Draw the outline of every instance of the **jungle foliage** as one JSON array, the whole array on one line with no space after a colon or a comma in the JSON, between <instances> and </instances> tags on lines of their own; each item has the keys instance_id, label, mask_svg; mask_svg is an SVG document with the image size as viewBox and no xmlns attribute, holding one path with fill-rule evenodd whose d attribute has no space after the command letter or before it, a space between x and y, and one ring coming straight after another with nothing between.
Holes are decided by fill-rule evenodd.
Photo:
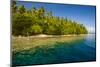
<instances>
[{"instance_id":1,"label":"jungle foliage","mask_svg":"<svg viewBox=\"0 0 100 67\"><path fill-rule=\"evenodd\" d=\"M73 21L69 19L61 17L55 16L53 16L53 12L51 11L45 11L47 10L43 7L37 8L34 6L30 9L26 9L24 5L18 6L17 7L17 2L15 1L13 1L12 6L12 33L14 36L23 35L21 36L34 35L40 34L55 35L60 35L75 34L87 34L88 32L86 28L83 24L80 24L75 21Z\"/></svg>"}]
</instances>

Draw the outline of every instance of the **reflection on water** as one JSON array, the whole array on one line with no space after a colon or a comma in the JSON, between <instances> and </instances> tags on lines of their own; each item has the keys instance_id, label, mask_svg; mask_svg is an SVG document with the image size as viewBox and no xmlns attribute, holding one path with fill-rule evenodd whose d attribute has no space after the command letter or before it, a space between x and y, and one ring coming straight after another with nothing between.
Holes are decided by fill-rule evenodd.
<instances>
[{"instance_id":1,"label":"reflection on water","mask_svg":"<svg viewBox=\"0 0 100 67\"><path fill-rule=\"evenodd\" d=\"M96 41L95 38L96 40L95 34L88 34L85 39L86 40L85 43L89 46L95 48L96 47L96 43L95 45Z\"/></svg>"},{"instance_id":2,"label":"reflection on water","mask_svg":"<svg viewBox=\"0 0 100 67\"><path fill-rule=\"evenodd\" d=\"M18 52L13 52L13 55L12 62L14 66L19 65L31 65L42 64L46 64L61 63L65 63L78 62L93 61L97 60L96 59L96 49L95 45L96 46L95 36L94 34L91 34L87 35L83 37L81 37L75 40L70 41L70 43L68 40L62 39L65 41L49 41L54 43L48 43L50 44L39 46L34 47L36 48L31 48L27 50L23 50ZM53 44L52 45L52 46L49 45Z\"/></svg>"}]
</instances>

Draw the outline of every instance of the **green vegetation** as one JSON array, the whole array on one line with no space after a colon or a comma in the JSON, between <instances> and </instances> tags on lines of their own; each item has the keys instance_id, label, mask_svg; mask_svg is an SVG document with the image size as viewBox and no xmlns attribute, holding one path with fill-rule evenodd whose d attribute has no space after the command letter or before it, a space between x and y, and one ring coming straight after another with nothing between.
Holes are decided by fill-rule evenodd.
<instances>
[{"instance_id":1,"label":"green vegetation","mask_svg":"<svg viewBox=\"0 0 100 67\"><path fill-rule=\"evenodd\" d=\"M13 1L12 8L12 34L15 36L21 35L24 36L31 35L29 36L34 35L40 34L55 35L60 35L75 34L86 34L88 33L87 30L83 24L80 24L76 22L66 18L53 16L53 12L51 11L47 12L45 8L43 7L39 8L35 8L35 6L32 6L34 7L30 9L26 9L24 5L18 6L16 5L16 1Z\"/></svg>"}]
</instances>

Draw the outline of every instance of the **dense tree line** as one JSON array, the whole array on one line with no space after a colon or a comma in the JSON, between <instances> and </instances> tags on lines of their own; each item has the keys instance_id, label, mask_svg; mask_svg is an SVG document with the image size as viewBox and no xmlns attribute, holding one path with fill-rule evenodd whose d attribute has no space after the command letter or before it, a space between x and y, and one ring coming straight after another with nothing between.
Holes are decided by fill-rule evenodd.
<instances>
[{"instance_id":1,"label":"dense tree line","mask_svg":"<svg viewBox=\"0 0 100 67\"><path fill-rule=\"evenodd\" d=\"M45 8L43 7L37 8L36 9L34 5L31 9L26 9L24 5L18 6L16 5L16 1L13 1L12 6L12 34L17 36L18 35L25 35L23 36L30 35L42 34L53 35L60 35L75 34L86 34L88 33L87 30L83 24L80 24L74 21L70 21L72 20L66 18L53 16L53 15L52 11L47 12Z\"/></svg>"}]
</instances>

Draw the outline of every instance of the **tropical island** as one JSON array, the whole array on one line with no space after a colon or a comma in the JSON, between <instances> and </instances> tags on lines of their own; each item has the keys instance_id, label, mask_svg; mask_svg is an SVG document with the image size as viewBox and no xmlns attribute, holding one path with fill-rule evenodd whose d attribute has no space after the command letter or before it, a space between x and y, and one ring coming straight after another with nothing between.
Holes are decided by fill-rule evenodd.
<instances>
[{"instance_id":1,"label":"tropical island","mask_svg":"<svg viewBox=\"0 0 100 67\"><path fill-rule=\"evenodd\" d=\"M89 26L94 26L93 29L95 29L95 17L94 19L95 13L95 8L92 6L70 5L66 4L56 4L50 3L52 4L38 2L34 2L16 1L12 1L12 5L11 6L12 12L11 16L12 20L12 58L12 66L19 66L45 64L64 63L75 62L94 61L95 61L96 57L96 48L95 44L96 44L95 38L95 34L90 34L89 30ZM71 18L72 17L74 18Z\"/></svg>"},{"instance_id":2,"label":"tropical island","mask_svg":"<svg viewBox=\"0 0 100 67\"><path fill-rule=\"evenodd\" d=\"M87 34L88 32L86 28L83 24L80 24L75 21L65 18L57 16L54 16L52 11L46 11L46 10L43 6L39 8L37 8L34 6L30 9L25 8L25 7L26 6L22 5L19 6L15 4L17 4L16 1L13 1L12 8L12 35L15 36L29 36L40 35L44 34L42 35L76 35L83 34Z\"/></svg>"}]
</instances>

